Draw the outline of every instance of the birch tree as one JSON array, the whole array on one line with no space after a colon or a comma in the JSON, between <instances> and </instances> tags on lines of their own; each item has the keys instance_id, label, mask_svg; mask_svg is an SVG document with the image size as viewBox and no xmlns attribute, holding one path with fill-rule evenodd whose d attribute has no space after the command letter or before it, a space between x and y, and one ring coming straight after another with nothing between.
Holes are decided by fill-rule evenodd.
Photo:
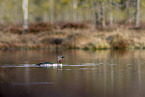
<instances>
[{"instance_id":1,"label":"birch tree","mask_svg":"<svg viewBox=\"0 0 145 97\"><path fill-rule=\"evenodd\" d=\"M101 3L101 27L104 28L105 28L106 24L105 23L105 6L103 0Z\"/></svg>"},{"instance_id":2,"label":"birch tree","mask_svg":"<svg viewBox=\"0 0 145 97\"><path fill-rule=\"evenodd\" d=\"M100 6L98 5L100 5L98 0L97 1L93 0L93 3L92 3L94 7L95 10L94 11L95 15L96 27L97 28L101 27L100 18L101 17L100 12Z\"/></svg>"},{"instance_id":3,"label":"birch tree","mask_svg":"<svg viewBox=\"0 0 145 97\"><path fill-rule=\"evenodd\" d=\"M28 0L23 0L22 3L23 15L23 30L27 30L28 28Z\"/></svg>"},{"instance_id":4,"label":"birch tree","mask_svg":"<svg viewBox=\"0 0 145 97\"><path fill-rule=\"evenodd\" d=\"M139 19L140 7L140 0L136 0L136 5L135 18L135 27L138 27L139 25Z\"/></svg>"},{"instance_id":5,"label":"birch tree","mask_svg":"<svg viewBox=\"0 0 145 97\"><path fill-rule=\"evenodd\" d=\"M54 21L54 2L55 4L54 0L49 0L49 4L50 8L49 9L50 21L52 24Z\"/></svg>"},{"instance_id":6,"label":"birch tree","mask_svg":"<svg viewBox=\"0 0 145 97\"><path fill-rule=\"evenodd\" d=\"M73 21L77 21L77 11L76 13L77 9L78 6L77 5L77 0L73 0L73 6L72 4L73 8L73 14L72 12L73 16Z\"/></svg>"},{"instance_id":7,"label":"birch tree","mask_svg":"<svg viewBox=\"0 0 145 97\"><path fill-rule=\"evenodd\" d=\"M109 19L109 26L112 27L113 25L113 21L112 8L112 0L109 0L110 9L108 10L110 10Z\"/></svg>"},{"instance_id":8,"label":"birch tree","mask_svg":"<svg viewBox=\"0 0 145 97\"><path fill-rule=\"evenodd\" d=\"M94 1L94 3L96 7L95 10L96 8L96 14L95 12L96 20L96 27L99 28L97 27L105 28L106 27L105 18L105 9L104 0L97 0L99 1Z\"/></svg>"}]
</instances>

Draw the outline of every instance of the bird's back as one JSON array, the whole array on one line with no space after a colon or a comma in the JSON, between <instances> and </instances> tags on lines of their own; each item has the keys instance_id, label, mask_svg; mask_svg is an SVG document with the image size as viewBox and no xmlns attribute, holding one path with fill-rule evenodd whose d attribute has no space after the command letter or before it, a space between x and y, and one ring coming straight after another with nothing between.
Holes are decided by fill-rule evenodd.
<instances>
[{"instance_id":1,"label":"bird's back","mask_svg":"<svg viewBox=\"0 0 145 97\"><path fill-rule=\"evenodd\" d=\"M44 62L42 63L36 64L36 66L40 66L43 65L48 64L52 65L56 63L48 62Z\"/></svg>"}]
</instances>

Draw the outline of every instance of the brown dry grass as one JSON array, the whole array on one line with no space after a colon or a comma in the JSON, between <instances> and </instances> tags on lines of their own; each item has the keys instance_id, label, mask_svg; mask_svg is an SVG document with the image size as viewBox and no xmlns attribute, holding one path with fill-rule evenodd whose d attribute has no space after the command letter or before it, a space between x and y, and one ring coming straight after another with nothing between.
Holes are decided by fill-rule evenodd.
<instances>
[{"instance_id":1,"label":"brown dry grass","mask_svg":"<svg viewBox=\"0 0 145 97\"><path fill-rule=\"evenodd\" d=\"M144 30L140 31L125 29L117 29L113 31L109 32L105 31L101 32L93 29L94 30L88 29L81 29L83 30L78 29L74 30L75 29L57 29L57 30L41 32L42 33L34 33L16 34L8 32L0 32L0 50L12 48L27 49L33 49L52 48L70 48L89 49L103 49L116 48L120 49L133 48L145 48L145 34Z\"/></svg>"},{"instance_id":2,"label":"brown dry grass","mask_svg":"<svg viewBox=\"0 0 145 97\"><path fill-rule=\"evenodd\" d=\"M109 39L107 39L113 49L124 49L128 48L130 44L130 40L129 37L119 34L115 34L117 35L113 35L109 37L107 38Z\"/></svg>"},{"instance_id":3,"label":"brown dry grass","mask_svg":"<svg viewBox=\"0 0 145 97\"><path fill-rule=\"evenodd\" d=\"M63 43L64 46L68 48L82 48L83 47L90 42L91 39L92 38L82 33L73 33L75 34L71 34L67 36L67 37Z\"/></svg>"}]
</instances>

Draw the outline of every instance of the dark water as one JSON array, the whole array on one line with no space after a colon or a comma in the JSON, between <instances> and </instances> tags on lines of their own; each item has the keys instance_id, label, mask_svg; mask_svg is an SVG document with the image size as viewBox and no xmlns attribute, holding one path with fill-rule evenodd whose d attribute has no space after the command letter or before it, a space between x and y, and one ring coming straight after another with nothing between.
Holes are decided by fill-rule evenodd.
<instances>
[{"instance_id":1,"label":"dark water","mask_svg":"<svg viewBox=\"0 0 145 97\"><path fill-rule=\"evenodd\" d=\"M57 51L49 50L31 50L27 51L0 51L0 97L145 97L145 50L139 50L121 51L123 50L116 51L104 50L92 52L93 51L73 50L64 50L66 51L61 50ZM47 61L56 62L57 55L63 55L66 57L63 61L64 65L62 68L56 67L43 68L35 67L36 63Z\"/></svg>"}]
</instances>

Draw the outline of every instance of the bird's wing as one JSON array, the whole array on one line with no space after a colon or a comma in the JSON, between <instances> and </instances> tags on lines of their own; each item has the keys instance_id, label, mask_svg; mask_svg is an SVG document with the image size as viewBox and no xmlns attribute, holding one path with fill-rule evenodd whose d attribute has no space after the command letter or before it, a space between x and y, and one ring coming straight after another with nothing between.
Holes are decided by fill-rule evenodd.
<instances>
[{"instance_id":1,"label":"bird's wing","mask_svg":"<svg viewBox=\"0 0 145 97\"><path fill-rule=\"evenodd\" d=\"M35 64L38 66L45 64L55 64L52 62L42 62L44 63Z\"/></svg>"},{"instance_id":2,"label":"bird's wing","mask_svg":"<svg viewBox=\"0 0 145 97\"><path fill-rule=\"evenodd\" d=\"M44 64L55 64L52 62L43 62L45 63L41 63Z\"/></svg>"}]
</instances>

